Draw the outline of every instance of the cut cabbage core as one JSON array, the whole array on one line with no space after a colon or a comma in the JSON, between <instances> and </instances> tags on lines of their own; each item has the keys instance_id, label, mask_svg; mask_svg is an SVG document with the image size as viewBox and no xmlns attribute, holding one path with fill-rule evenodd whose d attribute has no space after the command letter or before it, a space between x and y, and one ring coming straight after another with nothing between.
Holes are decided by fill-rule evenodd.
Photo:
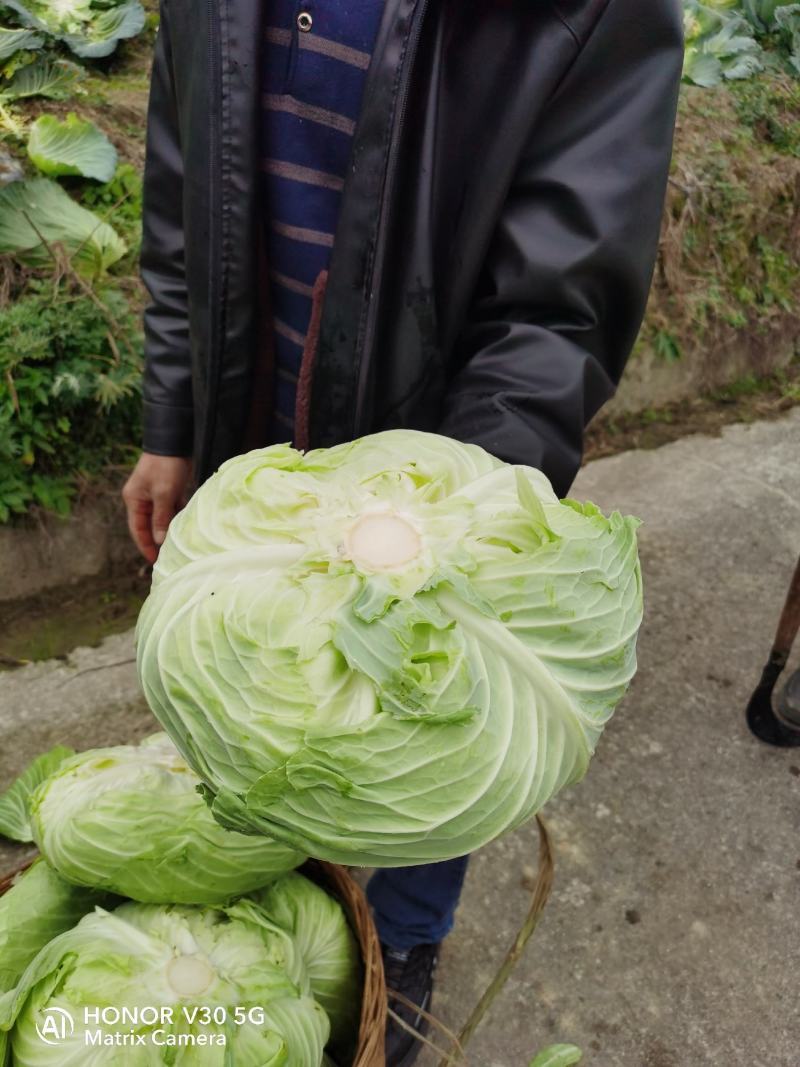
<instances>
[{"instance_id":1,"label":"cut cabbage core","mask_svg":"<svg viewBox=\"0 0 800 1067\"><path fill-rule=\"evenodd\" d=\"M387 571L401 569L420 554L422 546L419 534L409 521L394 512L373 512L363 515L349 530L346 540L346 553L358 569L368 571Z\"/></svg>"},{"instance_id":2,"label":"cut cabbage core","mask_svg":"<svg viewBox=\"0 0 800 1067\"><path fill-rule=\"evenodd\" d=\"M214 973L207 960L196 956L182 955L172 959L167 966L167 976L170 986L178 996L196 996L206 991L214 980Z\"/></svg>"}]
</instances>

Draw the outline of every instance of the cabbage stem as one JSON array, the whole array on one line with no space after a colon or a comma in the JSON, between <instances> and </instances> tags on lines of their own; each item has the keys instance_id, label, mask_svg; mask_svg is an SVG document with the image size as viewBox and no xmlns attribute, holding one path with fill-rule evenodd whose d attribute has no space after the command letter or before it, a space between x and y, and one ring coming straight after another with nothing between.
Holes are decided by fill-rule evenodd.
<instances>
[{"instance_id":1,"label":"cabbage stem","mask_svg":"<svg viewBox=\"0 0 800 1067\"><path fill-rule=\"evenodd\" d=\"M348 532L346 539L346 553L358 569L369 571L388 571L401 569L420 554L422 546L418 531L408 520L393 511L381 512L370 512L361 516Z\"/></svg>"},{"instance_id":2,"label":"cabbage stem","mask_svg":"<svg viewBox=\"0 0 800 1067\"><path fill-rule=\"evenodd\" d=\"M196 996L206 991L212 983L214 978L214 972L206 960L197 956L182 955L171 959L167 967L167 979L174 992L181 996Z\"/></svg>"}]
</instances>

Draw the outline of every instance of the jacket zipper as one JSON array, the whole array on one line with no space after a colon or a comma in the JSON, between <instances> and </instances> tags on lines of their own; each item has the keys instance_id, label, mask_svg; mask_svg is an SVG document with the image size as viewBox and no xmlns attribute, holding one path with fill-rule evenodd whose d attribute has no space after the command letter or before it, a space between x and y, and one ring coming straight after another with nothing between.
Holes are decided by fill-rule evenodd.
<instances>
[{"instance_id":1,"label":"jacket zipper","mask_svg":"<svg viewBox=\"0 0 800 1067\"><path fill-rule=\"evenodd\" d=\"M207 469L211 456L216 424L217 398L222 359L220 347L222 337L223 307L219 297L220 281L216 265L221 263L220 230L222 215L221 192L220 137L219 109L221 105L220 63L220 24L218 4L220 0L207 0L210 32L208 45L209 69L212 96L217 98L209 109L209 208L210 212L209 303L210 310L209 367L206 408L206 429L200 464L202 471Z\"/></svg>"},{"instance_id":2,"label":"jacket zipper","mask_svg":"<svg viewBox=\"0 0 800 1067\"><path fill-rule=\"evenodd\" d=\"M381 196L381 202L374 257L374 268L370 283L370 296L362 341L357 355L358 367L353 435L360 433L366 397L368 361L374 337L377 314L375 297L380 291L383 271L384 255L388 232L390 210L397 169L397 157L407 109L411 73L417 52L425 15L429 4L429 0L417 0L412 19L401 78Z\"/></svg>"}]
</instances>

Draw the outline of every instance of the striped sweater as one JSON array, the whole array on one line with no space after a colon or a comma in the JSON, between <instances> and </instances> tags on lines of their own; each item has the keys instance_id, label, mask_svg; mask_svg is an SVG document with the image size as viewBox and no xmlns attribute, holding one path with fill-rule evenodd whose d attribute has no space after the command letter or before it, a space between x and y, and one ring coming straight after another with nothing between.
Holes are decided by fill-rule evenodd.
<instances>
[{"instance_id":1,"label":"striped sweater","mask_svg":"<svg viewBox=\"0 0 800 1067\"><path fill-rule=\"evenodd\" d=\"M261 180L266 209L266 252L270 270L270 291L275 343L275 391L269 439L275 443L292 440L298 375L312 308L311 291L320 273L326 270L333 245L340 200L367 71L383 7L381 0L268 0L265 34L261 138Z\"/></svg>"}]
</instances>

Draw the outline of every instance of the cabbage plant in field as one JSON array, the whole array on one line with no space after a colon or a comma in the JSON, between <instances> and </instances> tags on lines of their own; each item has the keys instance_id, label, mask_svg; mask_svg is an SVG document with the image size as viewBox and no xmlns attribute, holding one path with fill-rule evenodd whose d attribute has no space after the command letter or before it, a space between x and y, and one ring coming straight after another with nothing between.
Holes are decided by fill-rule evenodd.
<instances>
[{"instance_id":1,"label":"cabbage plant in field","mask_svg":"<svg viewBox=\"0 0 800 1067\"><path fill-rule=\"evenodd\" d=\"M16 182L0 190L0 254L10 254L32 267L52 266L52 245L60 244L69 255L73 264L82 275L99 276L127 252L127 246L112 227L73 200L57 183L44 177Z\"/></svg>"},{"instance_id":2,"label":"cabbage plant in field","mask_svg":"<svg viewBox=\"0 0 800 1067\"><path fill-rule=\"evenodd\" d=\"M171 524L138 625L138 667L149 705L208 788L215 815L231 828L268 833L325 860L389 866L432 861L463 855L530 818L558 789L583 777L600 734L635 670L635 639L643 611L634 519L557 498L545 476L531 468L504 464L479 447L416 431L394 430L304 455L282 444L229 460Z\"/></svg>"},{"instance_id":3,"label":"cabbage plant in field","mask_svg":"<svg viewBox=\"0 0 800 1067\"><path fill-rule=\"evenodd\" d=\"M158 1067L163 1064L190 1067L319 1067L329 1030L328 1017L312 995L302 958L288 934L262 917L252 915L253 907L245 902L220 910L126 903L111 912L98 908L70 930L51 940L29 965L16 988L0 997L0 1064L5 1046L10 1047L13 1067ZM74 1023L63 1039L48 1043L40 1038L48 1020L64 1018L66 1012ZM129 1012L122 1022L116 1013Z\"/></svg>"},{"instance_id":4,"label":"cabbage plant in field","mask_svg":"<svg viewBox=\"0 0 800 1067\"><path fill-rule=\"evenodd\" d=\"M72 883L111 891L140 901L214 904L263 886L305 859L298 851L267 837L253 837L226 830L215 821L197 790L198 781L166 735L158 733L138 746L120 746L87 751L67 759L35 789L30 800L31 835L52 867Z\"/></svg>"},{"instance_id":5,"label":"cabbage plant in field","mask_svg":"<svg viewBox=\"0 0 800 1067\"><path fill-rule=\"evenodd\" d=\"M139 0L3 0L3 5L14 12L23 26L64 43L77 55L83 58L100 58L110 55L116 48L119 41L138 35L145 27L145 12Z\"/></svg>"}]
</instances>

